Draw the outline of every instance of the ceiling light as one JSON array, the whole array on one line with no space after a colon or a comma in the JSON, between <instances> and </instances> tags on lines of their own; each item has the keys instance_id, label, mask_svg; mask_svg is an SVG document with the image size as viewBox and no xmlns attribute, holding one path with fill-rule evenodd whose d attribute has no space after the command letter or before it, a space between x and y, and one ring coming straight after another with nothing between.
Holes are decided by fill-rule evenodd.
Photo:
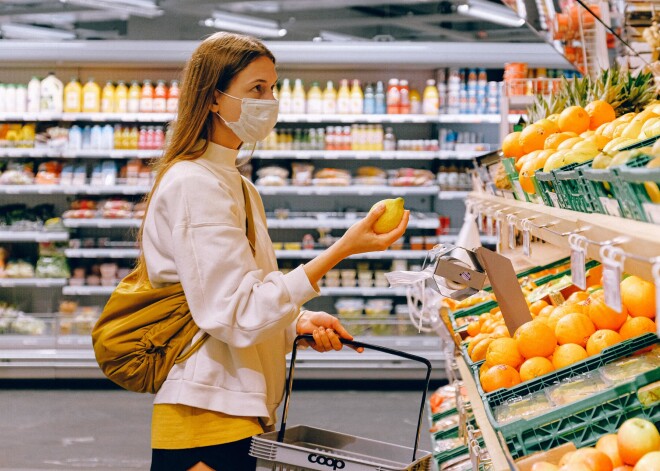
<instances>
[{"instance_id":1,"label":"ceiling light","mask_svg":"<svg viewBox=\"0 0 660 471\"><path fill-rule=\"evenodd\" d=\"M520 27L525 24L525 20L519 17L506 7L488 2L479 2L471 0L467 3L462 4L457 7L458 13L488 22L499 24L504 26L515 27Z\"/></svg>"},{"instance_id":2,"label":"ceiling light","mask_svg":"<svg viewBox=\"0 0 660 471\"><path fill-rule=\"evenodd\" d=\"M58 29L35 26L26 24L10 23L5 23L0 25L0 31L2 32L2 36L7 39L26 39L69 40L76 39L76 35L74 32Z\"/></svg>"},{"instance_id":3,"label":"ceiling light","mask_svg":"<svg viewBox=\"0 0 660 471\"><path fill-rule=\"evenodd\" d=\"M336 42L359 41L365 41L367 39L351 35L343 34L330 31L325 31L323 30L319 32L319 40L326 41Z\"/></svg>"},{"instance_id":4,"label":"ceiling light","mask_svg":"<svg viewBox=\"0 0 660 471\"><path fill-rule=\"evenodd\" d=\"M154 18L163 15L164 11L157 6L154 2L147 0L65 0L65 3L99 9L118 11L123 12L130 15L148 18Z\"/></svg>"},{"instance_id":5,"label":"ceiling light","mask_svg":"<svg viewBox=\"0 0 660 471\"><path fill-rule=\"evenodd\" d=\"M233 31L260 37L276 38L285 36L288 30L281 28L277 21L264 19L224 12L217 11L213 13L213 17L200 22L201 25L218 29Z\"/></svg>"}]
</instances>

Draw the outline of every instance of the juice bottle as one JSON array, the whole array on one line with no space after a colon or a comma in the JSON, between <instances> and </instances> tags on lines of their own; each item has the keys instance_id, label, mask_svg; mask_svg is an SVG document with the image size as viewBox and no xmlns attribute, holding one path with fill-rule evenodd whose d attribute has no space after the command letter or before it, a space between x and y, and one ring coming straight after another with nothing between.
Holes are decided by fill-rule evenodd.
<instances>
[{"instance_id":1,"label":"juice bottle","mask_svg":"<svg viewBox=\"0 0 660 471\"><path fill-rule=\"evenodd\" d=\"M102 91L101 98L101 113L114 113L115 111L114 102L115 88L112 82L108 81L104 87Z\"/></svg>"},{"instance_id":2,"label":"juice bottle","mask_svg":"<svg viewBox=\"0 0 660 471\"><path fill-rule=\"evenodd\" d=\"M435 80L429 78L426 82L426 86L423 95L422 106L422 110L425 115L437 115L439 111L439 94L435 84Z\"/></svg>"},{"instance_id":3,"label":"juice bottle","mask_svg":"<svg viewBox=\"0 0 660 471\"><path fill-rule=\"evenodd\" d=\"M365 89L364 97L364 101L363 114L375 114L375 99L374 90L372 84L368 84Z\"/></svg>"},{"instance_id":4,"label":"juice bottle","mask_svg":"<svg viewBox=\"0 0 660 471\"><path fill-rule=\"evenodd\" d=\"M350 114L362 114L364 105L364 96L360 84L360 80L353 80L351 89L350 102Z\"/></svg>"},{"instance_id":5,"label":"juice bottle","mask_svg":"<svg viewBox=\"0 0 660 471\"><path fill-rule=\"evenodd\" d=\"M306 96L301 79L296 79L294 85L292 96L292 113L297 114L305 114L306 110Z\"/></svg>"},{"instance_id":6,"label":"juice bottle","mask_svg":"<svg viewBox=\"0 0 660 471\"><path fill-rule=\"evenodd\" d=\"M337 94L334 88L334 85L332 81L328 81L325 89L323 93L323 101L322 110L323 114L334 114L338 111L336 109L337 101Z\"/></svg>"},{"instance_id":7,"label":"juice bottle","mask_svg":"<svg viewBox=\"0 0 660 471\"><path fill-rule=\"evenodd\" d=\"M176 113L178 108L179 94L180 94L179 85L178 81L173 80L170 85L168 92L166 111L169 113Z\"/></svg>"},{"instance_id":8,"label":"juice bottle","mask_svg":"<svg viewBox=\"0 0 660 471\"><path fill-rule=\"evenodd\" d=\"M32 77L28 84L28 88L27 93L28 95L27 112L32 113L38 113L40 110L40 97L41 81L36 77Z\"/></svg>"},{"instance_id":9,"label":"juice bottle","mask_svg":"<svg viewBox=\"0 0 660 471\"><path fill-rule=\"evenodd\" d=\"M340 87L337 94L337 110L336 110L338 114L346 114L350 113L351 108L350 104L351 98L350 90L348 84L348 79L342 79L340 83Z\"/></svg>"},{"instance_id":10,"label":"juice bottle","mask_svg":"<svg viewBox=\"0 0 660 471\"><path fill-rule=\"evenodd\" d=\"M55 76L54 72L50 72L41 82L40 97L40 111L44 112L59 113L63 113L63 83Z\"/></svg>"},{"instance_id":11,"label":"juice bottle","mask_svg":"<svg viewBox=\"0 0 660 471\"><path fill-rule=\"evenodd\" d=\"M141 91L141 87L137 81L132 81L130 87L128 91L127 102L127 113L140 113Z\"/></svg>"},{"instance_id":12,"label":"juice bottle","mask_svg":"<svg viewBox=\"0 0 660 471\"><path fill-rule=\"evenodd\" d=\"M153 98L153 112L160 113L165 113L167 110L167 96L168 98L167 88L164 80L159 80L155 88Z\"/></svg>"},{"instance_id":13,"label":"juice bottle","mask_svg":"<svg viewBox=\"0 0 660 471\"><path fill-rule=\"evenodd\" d=\"M386 114L386 101L384 89L384 85L382 81L378 81L376 85L376 89L374 97L375 103L375 114Z\"/></svg>"},{"instance_id":14,"label":"juice bottle","mask_svg":"<svg viewBox=\"0 0 660 471\"><path fill-rule=\"evenodd\" d=\"M318 82L313 82L311 87L307 95L307 112L310 114L321 114L323 110L323 94L319 86Z\"/></svg>"},{"instance_id":15,"label":"juice bottle","mask_svg":"<svg viewBox=\"0 0 660 471\"><path fill-rule=\"evenodd\" d=\"M82 94L83 96L82 111L86 113L91 113L100 112L101 98L101 90L98 84L97 85L94 81L91 77L83 87Z\"/></svg>"},{"instance_id":16,"label":"juice bottle","mask_svg":"<svg viewBox=\"0 0 660 471\"><path fill-rule=\"evenodd\" d=\"M399 90L400 94L399 103L399 114L410 114L410 110L409 87L408 81L404 79L400 81Z\"/></svg>"},{"instance_id":17,"label":"juice bottle","mask_svg":"<svg viewBox=\"0 0 660 471\"><path fill-rule=\"evenodd\" d=\"M77 78L71 78L70 82L65 86L64 91L64 111L68 113L78 113L82 111L82 87L80 83Z\"/></svg>"},{"instance_id":18,"label":"juice bottle","mask_svg":"<svg viewBox=\"0 0 660 471\"><path fill-rule=\"evenodd\" d=\"M145 80L142 87L140 97L140 109L139 107L141 113L149 113L153 112L154 88L150 80Z\"/></svg>"},{"instance_id":19,"label":"juice bottle","mask_svg":"<svg viewBox=\"0 0 660 471\"><path fill-rule=\"evenodd\" d=\"M139 135L138 128L136 127L132 127L128 133L128 145L127 149L134 149L132 150L138 149L138 141Z\"/></svg>"},{"instance_id":20,"label":"juice bottle","mask_svg":"<svg viewBox=\"0 0 660 471\"><path fill-rule=\"evenodd\" d=\"M115 125L114 130L114 149L123 149L122 130L121 126L119 125Z\"/></svg>"},{"instance_id":21,"label":"juice bottle","mask_svg":"<svg viewBox=\"0 0 660 471\"><path fill-rule=\"evenodd\" d=\"M410 108L410 114L421 114L422 110L421 97L417 89L411 89L409 94Z\"/></svg>"},{"instance_id":22,"label":"juice bottle","mask_svg":"<svg viewBox=\"0 0 660 471\"><path fill-rule=\"evenodd\" d=\"M128 113L128 88L124 81L119 81L116 87L115 86L114 99L113 98L114 103L113 108L115 113Z\"/></svg>"},{"instance_id":23,"label":"juice bottle","mask_svg":"<svg viewBox=\"0 0 660 471\"><path fill-rule=\"evenodd\" d=\"M292 96L290 84L289 79L285 78L282 83L279 96L279 112L283 114L288 114L292 113Z\"/></svg>"},{"instance_id":24,"label":"juice bottle","mask_svg":"<svg viewBox=\"0 0 660 471\"><path fill-rule=\"evenodd\" d=\"M398 79L389 79L388 86L386 96L387 114L399 114L400 110L400 96L399 83Z\"/></svg>"}]
</instances>

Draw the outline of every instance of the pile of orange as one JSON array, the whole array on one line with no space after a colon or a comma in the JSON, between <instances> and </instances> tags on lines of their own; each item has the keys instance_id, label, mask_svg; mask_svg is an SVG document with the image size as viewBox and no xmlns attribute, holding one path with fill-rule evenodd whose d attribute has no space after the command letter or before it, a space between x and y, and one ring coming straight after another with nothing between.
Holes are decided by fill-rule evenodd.
<instances>
[{"instance_id":1,"label":"pile of orange","mask_svg":"<svg viewBox=\"0 0 660 471\"><path fill-rule=\"evenodd\" d=\"M616 311L605 304L603 289L591 292L575 291L562 305L554 306L544 301L537 301L529 306L533 320L522 325L511 338L500 313L495 309L469 325L468 332L471 336L468 352L473 361L486 360L480 371L481 385L486 393L501 388L508 388L578 362L599 353L604 349L621 342L644 334L656 332L655 315L655 285L637 277L629 276L621 282L623 306L621 311Z\"/></svg>"}]
</instances>

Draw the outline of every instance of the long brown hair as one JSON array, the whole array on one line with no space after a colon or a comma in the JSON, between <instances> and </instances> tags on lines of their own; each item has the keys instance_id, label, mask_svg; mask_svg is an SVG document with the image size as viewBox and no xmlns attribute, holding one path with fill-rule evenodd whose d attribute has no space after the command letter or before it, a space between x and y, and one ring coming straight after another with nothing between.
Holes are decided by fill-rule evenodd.
<instances>
[{"instance_id":1,"label":"long brown hair","mask_svg":"<svg viewBox=\"0 0 660 471\"><path fill-rule=\"evenodd\" d=\"M223 91L227 89L234 77L257 58L266 57L275 62L275 58L262 42L253 37L223 32L219 32L212 35L203 41L193 53L184 70L176 119L170 126L170 134L162 157L156 161L153 167L156 175L154 184L146 199L147 212L152 197L165 173L177 162L198 159L208 149L208 140L212 133L213 117L210 108L214 102L214 90ZM148 281L148 275L144 255L140 253L135 269L141 283ZM144 226L144 219L138 234L138 241L141 248Z\"/></svg>"}]
</instances>

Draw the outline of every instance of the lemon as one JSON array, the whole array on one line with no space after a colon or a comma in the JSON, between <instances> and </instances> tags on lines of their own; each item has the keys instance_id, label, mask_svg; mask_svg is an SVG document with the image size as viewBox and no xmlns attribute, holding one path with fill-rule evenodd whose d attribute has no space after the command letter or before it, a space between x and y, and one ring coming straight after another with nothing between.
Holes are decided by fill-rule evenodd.
<instances>
[{"instance_id":1,"label":"lemon","mask_svg":"<svg viewBox=\"0 0 660 471\"><path fill-rule=\"evenodd\" d=\"M382 234L390 232L396 228L402 220L404 213L404 199L400 197L395 199L386 199L376 203L373 208L382 202L385 206L385 211L374 224L373 227L374 232L378 234Z\"/></svg>"}]
</instances>

